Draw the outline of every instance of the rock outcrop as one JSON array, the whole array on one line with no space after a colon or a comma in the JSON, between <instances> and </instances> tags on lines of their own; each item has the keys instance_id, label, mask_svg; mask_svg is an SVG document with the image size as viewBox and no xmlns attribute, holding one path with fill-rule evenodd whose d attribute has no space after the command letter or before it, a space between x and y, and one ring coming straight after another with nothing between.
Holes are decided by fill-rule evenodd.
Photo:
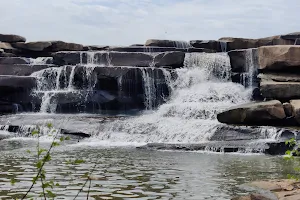
<instances>
[{"instance_id":1,"label":"rock outcrop","mask_svg":"<svg viewBox=\"0 0 300 200\"><path fill-rule=\"evenodd\" d=\"M27 40L23 37L18 35L8 34L0 34L0 42L6 42L11 43L20 42L24 42Z\"/></svg>"},{"instance_id":2,"label":"rock outcrop","mask_svg":"<svg viewBox=\"0 0 300 200\"><path fill-rule=\"evenodd\" d=\"M227 37L220 38L219 41L222 41L227 42L227 50L229 51L233 50L240 49L257 48L263 46L282 45L294 45L295 41L291 40L287 40L283 39L279 36L274 36L270 37L257 39L237 38Z\"/></svg>"},{"instance_id":3,"label":"rock outcrop","mask_svg":"<svg viewBox=\"0 0 300 200\"><path fill-rule=\"evenodd\" d=\"M262 47L258 48L258 51L259 69L263 71L281 71L288 72L288 70L291 70L300 71L300 61L299 57L300 53L300 46L294 45L277 45L275 46Z\"/></svg>"},{"instance_id":4,"label":"rock outcrop","mask_svg":"<svg viewBox=\"0 0 300 200\"><path fill-rule=\"evenodd\" d=\"M283 106L280 101L273 100L273 101L254 103L246 104L239 106L231 108L230 109L219 114L217 116L218 121L222 123L233 124L257 125L266 125L275 124L286 118L286 115Z\"/></svg>"}]
</instances>

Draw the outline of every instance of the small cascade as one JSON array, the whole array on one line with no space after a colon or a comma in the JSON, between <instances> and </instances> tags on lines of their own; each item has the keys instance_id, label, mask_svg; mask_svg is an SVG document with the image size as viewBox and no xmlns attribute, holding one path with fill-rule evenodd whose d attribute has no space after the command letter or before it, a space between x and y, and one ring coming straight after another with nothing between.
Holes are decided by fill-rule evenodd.
<instances>
[{"instance_id":1,"label":"small cascade","mask_svg":"<svg viewBox=\"0 0 300 200\"><path fill-rule=\"evenodd\" d=\"M189 45L191 44L185 41L174 41L174 47L181 49L187 49L191 47L193 46Z\"/></svg>"},{"instance_id":2,"label":"small cascade","mask_svg":"<svg viewBox=\"0 0 300 200\"><path fill-rule=\"evenodd\" d=\"M33 59L34 58L30 58L30 64L35 65L43 65L52 64L53 62L53 57L40 57Z\"/></svg>"},{"instance_id":3,"label":"small cascade","mask_svg":"<svg viewBox=\"0 0 300 200\"><path fill-rule=\"evenodd\" d=\"M227 52L227 42L223 41L219 41L222 53L223 52Z\"/></svg>"},{"instance_id":4,"label":"small cascade","mask_svg":"<svg viewBox=\"0 0 300 200\"><path fill-rule=\"evenodd\" d=\"M245 68L247 72L241 73L241 78L240 82L246 87L248 87L252 88L256 86L256 82L255 78L257 74L257 69L254 52L253 53L254 49L247 49L245 52Z\"/></svg>"}]
</instances>

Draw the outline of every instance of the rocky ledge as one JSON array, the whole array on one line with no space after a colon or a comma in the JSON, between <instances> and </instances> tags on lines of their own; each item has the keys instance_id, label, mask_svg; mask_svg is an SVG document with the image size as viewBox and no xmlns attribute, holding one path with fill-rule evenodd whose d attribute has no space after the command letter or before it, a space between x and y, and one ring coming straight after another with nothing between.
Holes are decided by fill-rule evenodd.
<instances>
[{"instance_id":1,"label":"rocky ledge","mask_svg":"<svg viewBox=\"0 0 300 200\"><path fill-rule=\"evenodd\" d=\"M255 57L252 71L255 71L253 79L257 82L254 86L258 88L258 97L254 102L230 108L218 114L217 119L222 123L238 125L281 126L300 126L300 46L296 45L277 45L273 46L264 46L251 50L251 56ZM245 56L249 50L237 50L229 52L231 60L232 70L235 73L242 73L248 70L247 67L248 67ZM283 36L281 37L290 39L293 37Z\"/></svg>"},{"instance_id":2,"label":"rocky ledge","mask_svg":"<svg viewBox=\"0 0 300 200\"><path fill-rule=\"evenodd\" d=\"M267 181L256 181L245 185L246 188L257 191L257 193L254 193L246 196L238 197L233 198L232 200L299 200L300 198L300 182L295 180L269 180Z\"/></svg>"}]
</instances>

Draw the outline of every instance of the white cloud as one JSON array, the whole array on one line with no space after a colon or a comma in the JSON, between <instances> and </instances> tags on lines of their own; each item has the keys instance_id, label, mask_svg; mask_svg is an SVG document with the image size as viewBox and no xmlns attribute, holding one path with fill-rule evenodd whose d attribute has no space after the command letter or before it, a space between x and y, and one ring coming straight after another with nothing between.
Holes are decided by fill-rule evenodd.
<instances>
[{"instance_id":1,"label":"white cloud","mask_svg":"<svg viewBox=\"0 0 300 200\"><path fill-rule=\"evenodd\" d=\"M152 38L185 40L198 39L216 39L226 36L256 38L297 31L300 6L300 1L296 0L291 0L287 1L281 0L164 0L45 0L0 0L1 9L0 10L1 16L0 20L2 33L11 33L23 35L30 41L39 40L62 40L87 44L110 45L127 45L135 43L144 43L147 39Z\"/></svg>"}]
</instances>

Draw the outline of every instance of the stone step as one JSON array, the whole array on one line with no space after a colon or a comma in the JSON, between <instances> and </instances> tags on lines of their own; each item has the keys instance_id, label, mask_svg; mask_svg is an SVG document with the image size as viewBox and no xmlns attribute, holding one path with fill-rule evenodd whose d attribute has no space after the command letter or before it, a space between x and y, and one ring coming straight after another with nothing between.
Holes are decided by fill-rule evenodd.
<instances>
[{"instance_id":1,"label":"stone step","mask_svg":"<svg viewBox=\"0 0 300 200\"><path fill-rule=\"evenodd\" d=\"M47 68L54 67L56 66L54 65L40 65L22 64L0 64L0 74L3 75L7 75L24 76L28 76L32 74L34 72L42 70Z\"/></svg>"},{"instance_id":2,"label":"stone step","mask_svg":"<svg viewBox=\"0 0 300 200\"><path fill-rule=\"evenodd\" d=\"M264 153L272 155L283 155L286 151L292 149L286 145L285 146L285 142L277 141L271 142L267 142L251 140L241 140L237 141L212 141L204 143L177 144L155 143L150 143L144 146L138 148L142 149L161 150L169 150L192 151L210 151L226 153L240 152L243 153Z\"/></svg>"},{"instance_id":3,"label":"stone step","mask_svg":"<svg viewBox=\"0 0 300 200\"><path fill-rule=\"evenodd\" d=\"M159 67L166 66L175 68L184 66L183 65L184 60L185 56L184 52L173 51L175 52L152 53L130 52L62 52L54 53L53 55L54 61L53 59L54 64L59 65L64 65L89 64L93 64L115 66L128 66L147 67L151 66L155 67Z\"/></svg>"},{"instance_id":4,"label":"stone step","mask_svg":"<svg viewBox=\"0 0 300 200\"><path fill-rule=\"evenodd\" d=\"M35 87L36 87L36 79L35 77L25 76L18 76L4 75L0 75L0 89L2 92L6 89L3 88L18 88L29 89L29 90Z\"/></svg>"}]
</instances>

